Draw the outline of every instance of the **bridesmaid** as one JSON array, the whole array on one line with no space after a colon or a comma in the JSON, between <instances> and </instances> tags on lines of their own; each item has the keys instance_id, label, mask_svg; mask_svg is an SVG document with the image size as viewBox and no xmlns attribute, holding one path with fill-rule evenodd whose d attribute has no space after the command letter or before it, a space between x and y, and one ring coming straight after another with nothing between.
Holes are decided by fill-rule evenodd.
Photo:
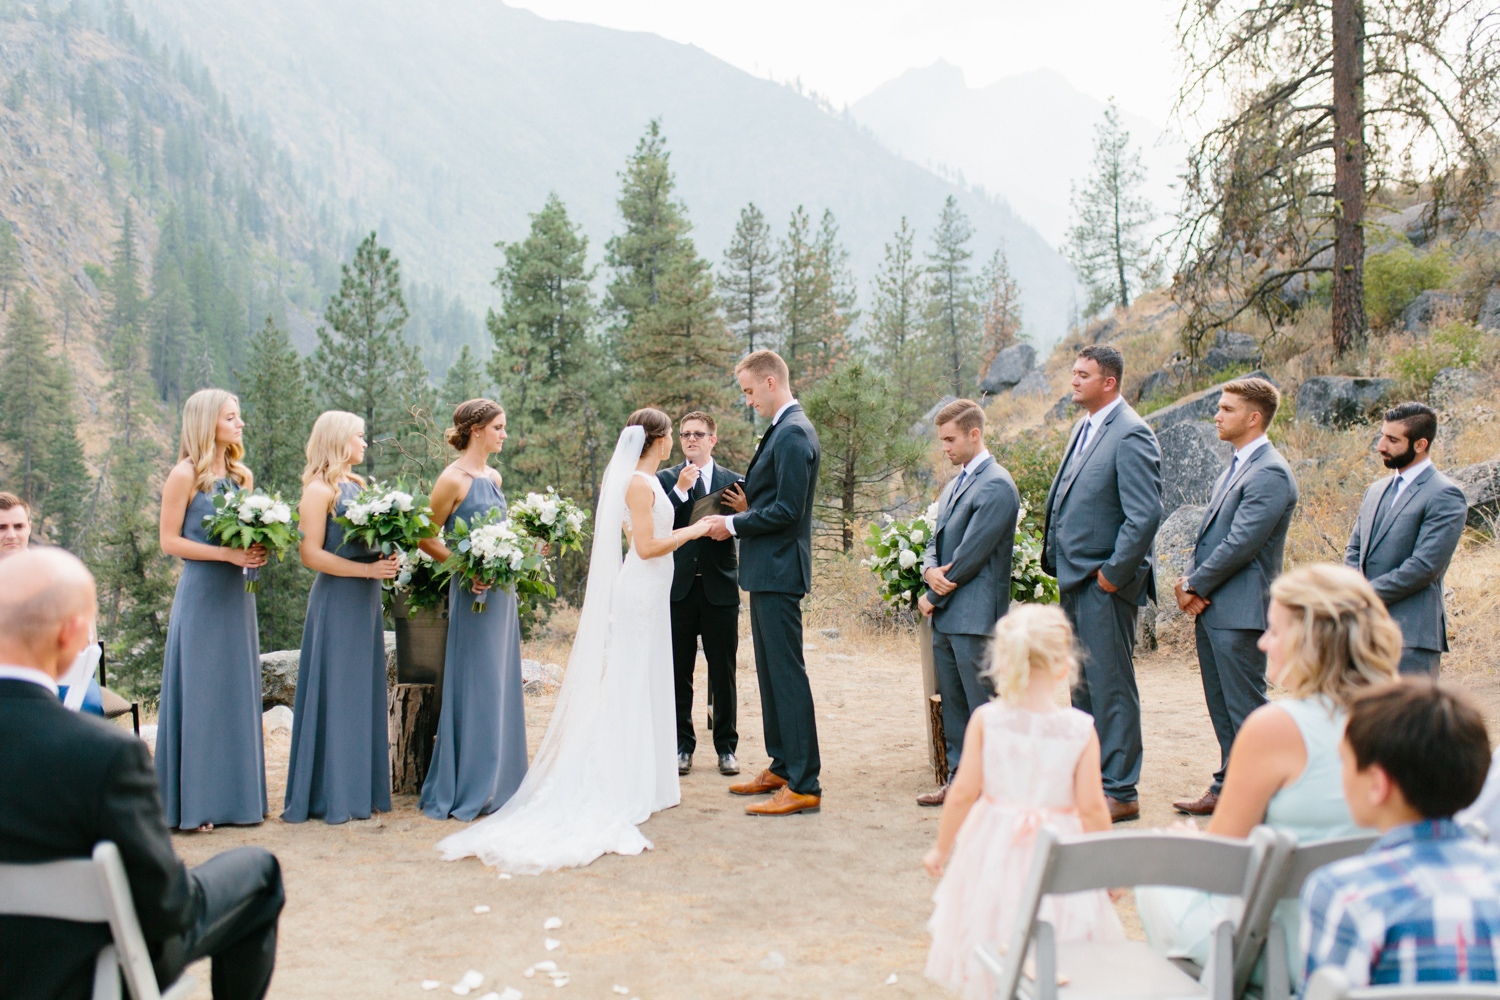
<instances>
[{"instance_id":1,"label":"bridesmaid","mask_svg":"<svg viewBox=\"0 0 1500 1000\"><path fill-rule=\"evenodd\" d=\"M171 610L162 672L155 764L168 827L207 832L216 824L258 824L268 815L261 714L262 689L255 595L246 592L241 568L264 566L268 556L262 545L243 550L210 543L202 521L213 512L213 497L227 489L253 486L253 473L241 462L243 425L237 398L222 389L203 389L189 397L183 408L179 461L164 480L159 526L160 548L184 561Z\"/></svg>"},{"instance_id":2,"label":"bridesmaid","mask_svg":"<svg viewBox=\"0 0 1500 1000\"><path fill-rule=\"evenodd\" d=\"M383 558L359 542L345 543L343 529L334 521L365 483L352 469L365 455L364 420L346 411L326 411L315 422L306 447L307 462L302 477L304 490L299 507L302 536L300 553L303 564L318 573L310 592L300 656L283 820L298 823L314 817L333 825L391 809L387 730L387 676L380 582L397 576L396 557Z\"/></svg>"},{"instance_id":3,"label":"bridesmaid","mask_svg":"<svg viewBox=\"0 0 1500 1000\"><path fill-rule=\"evenodd\" d=\"M474 592L456 577L450 582L449 615L443 694L435 748L420 797L421 809L429 818L471 820L499 809L518 788L528 769L516 594L493 592L484 611L472 612ZM493 401L475 398L456 407L446 440L462 454L438 477L430 502L436 517L450 531L459 517L468 523L498 507L503 515L507 508L498 472L486 464L490 455L498 453L507 437L505 412ZM446 560L451 554L440 538L423 541L422 548L436 560Z\"/></svg>"}]
</instances>

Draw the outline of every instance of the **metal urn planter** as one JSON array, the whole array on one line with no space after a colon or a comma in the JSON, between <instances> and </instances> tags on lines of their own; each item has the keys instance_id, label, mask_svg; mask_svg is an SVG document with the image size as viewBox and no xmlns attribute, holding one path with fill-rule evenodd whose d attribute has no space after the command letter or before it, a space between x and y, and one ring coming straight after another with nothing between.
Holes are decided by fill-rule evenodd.
<instances>
[{"instance_id":1,"label":"metal urn planter","mask_svg":"<svg viewBox=\"0 0 1500 1000\"><path fill-rule=\"evenodd\" d=\"M438 607L408 612L404 596L398 593L392 599L392 612L395 623L397 655L397 684L433 684L436 705L439 710L442 703L443 683L448 625L448 612L446 600Z\"/></svg>"}]
</instances>

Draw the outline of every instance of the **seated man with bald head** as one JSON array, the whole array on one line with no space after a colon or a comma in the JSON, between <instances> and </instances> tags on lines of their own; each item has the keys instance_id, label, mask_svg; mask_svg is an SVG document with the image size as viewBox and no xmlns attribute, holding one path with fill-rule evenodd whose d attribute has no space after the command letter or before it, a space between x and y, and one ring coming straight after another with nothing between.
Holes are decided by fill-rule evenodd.
<instances>
[{"instance_id":1,"label":"seated man with bald head","mask_svg":"<svg viewBox=\"0 0 1500 1000\"><path fill-rule=\"evenodd\" d=\"M276 857L259 848L235 848L189 871L173 851L148 750L136 736L101 719L68 711L58 700L56 682L88 642L95 611L95 583L81 561L61 549L39 549L0 559L0 838L0 863L37 862L89 856L97 842L111 840L120 849L139 921L161 986L170 985L189 962L211 956L213 996L219 1000L259 1000L266 992L274 965L277 922L285 899ZM0 917L0 979L6 995L37 1000L83 1000L91 995L96 955L110 939L109 927L33 918Z\"/></svg>"}]
</instances>

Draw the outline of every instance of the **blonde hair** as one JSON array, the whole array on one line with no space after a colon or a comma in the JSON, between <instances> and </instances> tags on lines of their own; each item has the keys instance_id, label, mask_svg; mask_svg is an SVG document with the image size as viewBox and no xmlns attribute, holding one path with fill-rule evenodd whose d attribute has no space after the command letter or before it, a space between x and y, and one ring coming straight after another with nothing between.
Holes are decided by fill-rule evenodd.
<instances>
[{"instance_id":1,"label":"blonde hair","mask_svg":"<svg viewBox=\"0 0 1500 1000\"><path fill-rule=\"evenodd\" d=\"M1064 613L1057 606L1023 603L1012 608L995 626L989 657L989 666L982 674L992 682L999 697L1011 705L1019 702L1029 683L1031 671L1036 668L1046 669L1055 679L1071 678L1078 665L1072 629Z\"/></svg>"},{"instance_id":2,"label":"blonde hair","mask_svg":"<svg viewBox=\"0 0 1500 1000\"><path fill-rule=\"evenodd\" d=\"M756 380L774 377L783 388L789 385L789 369L783 358L773 350L757 350L741 358L734 367L736 377L741 371L749 371Z\"/></svg>"},{"instance_id":3,"label":"blonde hair","mask_svg":"<svg viewBox=\"0 0 1500 1000\"><path fill-rule=\"evenodd\" d=\"M310 433L305 450L307 463L301 476L304 487L319 479L335 489L342 479L350 479L363 486L364 479L352 471L353 462L349 450L349 442L353 436L364 432L364 419L348 411L332 410L323 412L316 420Z\"/></svg>"},{"instance_id":4,"label":"blonde hair","mask_svg":"<svg viewBox=\"0 0 1500 1000\"><path fill-rule=\"evenodd\" d=\"M1270 590L1271 600L1285 607L1299 623L1294 629L1288 656L1289 673L1285 685L1292 696L1302 698L1323 694L1344 707L1362 690L1398 680L1397 665L1401 655L1402 635L1366 577L1349 567L1331 564L1314 564L1296 568L1275 579Z\"/></svg>"},{"instance_id":5,"label":"blonde hair","mask_svg":"<svg viewBox=\"0 0 1500 1000\"><path fill-rule=\"evenodd\" d=\"M193 393L184 404L180 437L179 460L191 460L194 471L194 492L205 492L211 489L215 481L212 468L217 442L217 423L225 404L232 400L238 404L237 396L225 390L216 388L206 388ZM238 443L229 443L225 449L226 476L242 488L251 481L251 471L240 460L243 456L243 446Z\"/></svg>"}]
</instances>

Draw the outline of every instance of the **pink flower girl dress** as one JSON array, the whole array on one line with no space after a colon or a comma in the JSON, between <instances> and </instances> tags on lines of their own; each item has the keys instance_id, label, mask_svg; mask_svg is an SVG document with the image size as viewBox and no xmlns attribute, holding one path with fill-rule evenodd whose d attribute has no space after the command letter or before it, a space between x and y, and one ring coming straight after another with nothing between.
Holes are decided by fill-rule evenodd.
<instances>
[{"instance_id":1,"label":"pink flower girl dress","mask_svg":"<svg viewBox=\"0 0 1500 1000\"><path fill-rule=\"evenodd\" d=\"M932 940L925 974L970 1000L990 1000L994 986L973 955L979 943L1007 943L1030 869L1037 832L1047 824L1066 836L1082 832L1074 795L1076 768L1094 730L1091 716L1072 707L1039 713L996 700L977 709L982 723L982 794L967 815L934 895L935 909L928 925ZM1039 916L1054 925L1058 943L1124 939L1124 930L1106 892L1092 891L1043 898Z\"/></svg>"}]
</instances>

